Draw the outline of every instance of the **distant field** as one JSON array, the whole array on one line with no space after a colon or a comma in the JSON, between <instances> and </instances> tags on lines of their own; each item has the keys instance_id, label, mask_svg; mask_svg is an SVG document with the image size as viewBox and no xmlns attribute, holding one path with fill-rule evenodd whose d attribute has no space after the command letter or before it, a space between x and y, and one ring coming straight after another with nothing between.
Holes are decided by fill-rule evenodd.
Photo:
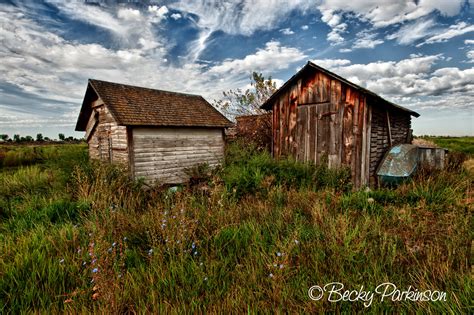
<instances>
[{"instance_id":1,"label":"distant field","mask_svg":"<svg viewBox=\"0 0 474 315\"><path fill-rule=\"evenodd\" d=\"M474 155L474 137L441 137L427 136L423 136L419 138L421 138L433 142L440 147L442 147L452 151L462 152L470 155Z\"/></svg>"},{"instance_id":2,"label":"distant field","mask_svg":"<svg viewBox=\"0 0 474 315\"><path fill-rule=\"evenodd\" d=\"M471 244L473 238L472 177L462 168L427 174L419 173L415 179L393 189L382 188L369 191L351 191L348 169L335 170L283 160L275 161L267 154L236 144L229 146L222 169L212 171L203 166L193 171L193 185L181 186L176 189L157 188L143 189L141 183L132 181L122 168L88 161L86 145L32 146L0 147L3 156L0 171L0 313L93 313L108 314L131 313L373 313L471 314L473 294ZM401 290L439 290L447 293L446 301L426 302L381 300L376 298L368 309L360 302L330 302L325 299L314 301L309 298L308 289L314 285L321 285L340 281L347 289L358 290L361 286L372 291L381 283L391 282Z\"/></svg>"}]
</instances>

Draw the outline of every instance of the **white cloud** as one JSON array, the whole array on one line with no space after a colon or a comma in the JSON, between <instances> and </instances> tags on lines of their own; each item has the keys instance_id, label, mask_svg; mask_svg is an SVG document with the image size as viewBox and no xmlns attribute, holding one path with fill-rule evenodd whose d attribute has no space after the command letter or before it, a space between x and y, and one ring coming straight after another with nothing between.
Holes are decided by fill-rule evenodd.
<instances>
[{"instance_id":1,"label":"white cloud","mask_svg":"<svg viewBox=\"0 0 474 315\"><path fill-rule=\"evenodd\" d=\"M47 0L50 4L55 6L62 13L73 19L80 21L105 29L115 36L117 41L124 47L131 48L144 48L143 44L139 42L142 38L148 42L152 42L156 39L153 30L153 23L159 23L165 16L168 9L164 6L160 7L152 6L148 7L148 12L141 12L136 9L121 7L116 7L105 9L99 6L92 6L76 1L68 1L60 2L51 0ZM158 45L147 45L147 47L158 47ZM19 6L20 11L23 8Z\"/></svg>"},{"instance_id":2,"label":"white cloud","mask_svg":"<svg viewBox=\"0 0 474 315\"><path fill-rule=\"evenodd\" d=\"M452 25L448 28L443 30L437 34L432 36L428 38L425 42L418 45L416 46L418 47L424 44L429 44L436 43L445 42L450 39L470 32L474 32L474 25L468 25L467 23L463 22L459 22L458 24Z\"/></svg>"},{"instance_id":3,"label":"white cloud","mask_svg":"<svg viewBox=\"0 0 474 315\"><path fill-rule=\"evenodd\" d=\"M468 63L474 63L474 50L470 50L466 53L466 57L468 58Z\"/></svg>"},{"instance_id":4,"label":"white cloud","mask_svg":"<svg viewBox=\"0 0 474 315\"><path fill-rule=\"evenodd\" d=\"M464 44L469 45L470 45L474 44L474 40L466 40L465 39Z\"/></svg>"},{"instance_id":5,"label":"white cloud","mask_svg":"<svg viewBox=\"0 0 474 315\"><path fill-rule=\"evenodd\" d=\"M319 6L320 11L325 15L333 14L336 12L352 12L361 19L369 22L376 27L381 27L398 23L405 21L413 20L426 15L436 10L443 15L452 16L456 15L460 10L464 0L452 0L448 1L442 0L421 0L417 2L410 0L401 0L397 1L389 0L359 0L355 1L339 0L323 0ZM329 26L333 25L323 19ZM336 21L332 21L333 24L337 24Z\"/></svg>"},{"instance_id":6,"label":"white cloud","mask_svg":"<svg viewBox=\"0 0 474 315\"><path fill-rule=\"evenodd\" d=\"M350 60L344 59L320 59L316 60L312 60L312 62L324 68L331 69L329 68L334 68L336 67L349 65L351 62Z\"/></svg>"},{"instance_id":7,"label":"white cloud","mask_svg":"<svg viewBox=\"0 0 474 315\"><path fill-rule=\"evenodd\" d=\"M309 28L309 26L307 25L302 25L301 28L303 30L308 30Z\"/></svg>"},{"instance_id":8,"label":"white cloud","mask_svg":"<svg viewBox=\"0 0 474 315\"><path fill-rule=\"evenodd\" d=\"M431 35L436 32L434 28L436 22L432 19L420 19L413 22L408 23L404 25L396 32L385 37L390 40L396 40L400 44L406 45L411 44L416 41Z\"/></svg>"},{"instance_id":9,"label":"white cloud","mask_svg":"<svg viewBox=\"0 0 474 315\"><path fill-rule=\"evenodd\" d=\"M344 40L343 35L348 25L343 20L348 17L357 18L362 21L371 23L373 27L378 28L414 20L426 16L434 11L438 11L441 15L452 16L457 14L460 10L464 0L421 0L417 1L409 0L401 0L397 1L389 0L359 0L355 1L339 0L322 0L318 7L322 15L321 20L328 25L331 29L327 36L327 40L333 45L341 44ZM400 38L401 41L410 42L423 37L417 37L423 29L417 30L418 34L409 34L409 30L407 27L405 31L390 39ZM376 44L373 42L367 42L364 44ZM423 24L418 26L423 28Z\"/></svg>"},{"instance_id":10,"label":"white cloud","mask_svg":"<svg viewBox=\"0 0 474 315\"><path fill-rule=\"evenodd\" d=\"M142 18L139 10L132 9L126 8L122 8L118 10L117 15L119 18L128 21L140 21L141 19Z\"/></svg>"},{"instance_id":11,"label":"white cloud","mask_svg":"<svg viewBox=\"0 0 474 315\"><path fill-rule=\"evenodd\" d=\"M331 31L327 35L327 39L332 45L336 45L341 44L344 40L341 34L345 32L347 28L347 23L341 22L342 16L341 14L337 14L332 10L328 9L326 10L321 10L322 15L321 20L331 27Z\"/></svg>"},{"instance_id":12,"label":"white cloud","mask_svg":"<svg viewBox=\"0 0 474 315\"><path fill-rule=\"evenodd\" d=\"M290 28L283 28L285 29L281 29L280 32L285 35L290 35L294 34L294 30L293 32Z\"/></svg>"},{"instance_id":13,"label":"white cloud","mask_svg":"<svg viewBox=\"0 0 474 315\"><path fill-rule=\"evenodd\" d=\"M180 1L168 4L170 8L199 16L199 18L196 22L200 28L212 31L220 30L229 34L237 34L250 35L257 31L275 29L280 21L290 13L295 10L302 12L313 9L315 11L314 1L310 0L276 1L269 2L265 0L222 1L218 0L198 0L194 1Z\"/></svg>"},{"instance_id":14,"label":"white cloud","mask_svg":"<svg viewBox=\"0 0 474 315\"><path fill-rule=\"evenodd\" d=\"M170 17L175 20L177 20L183 17L182 16L180 13L172 13Z\"/></svg>"},{"instance_id":15,"label":"white cloud","mask_svg":"<svg viewBox=\"0 0 474 315\"><path fill-rule=\"evenodd\" d=\"M322 65L324 61L329 69L355 83L363 86L379 94L396 100L405 97L404 101L409 100L413 97L433 97L437 98L443 95L459 94L466 93L470 95L474 93L474 69L466 69L462 70L454 67L433 70L434 65L440 60L445 58L441 55L434 55L426 56L414 55L408 59L397 61L382 61L365 64L352 64L347 60L315 60L316 63ZM466 102L455 102L451 106L461 108L467 108L471 104ZM470 99L472 100L473 94Z\"/></svg>"},{"instance_id":16,"label":"white cloud","mask_svg":"<svg viewBox=\"0 0 474 315\"><path fill-rule=\"evenodd\" d=\"M380 39L377 39L377 34L368 32L369 31L362 31L357 34L356 39L352 48L353 49L359 49L363 48L367 49L371 49L378 45L382 44L384 41Z\"/></svg>"},{"instance_id":17,"label":"white cloud","mask_svg":"<svg viewBox=\"0 0 474 315\"><path fill-rule=\"evenodd\" d=\"M215 66L210 69L210 73L219 74L229 73L232 74L247 74L253 71L263 71L269 68L271 68L275 70L288 68L290 64L305 59L307 56L296 48L281 46L280 42L274 41L267 42L264 49L259 49L255 54L249 55L242 59L225 60L222 64Z\"/></svg>"},{"instance_id":18,"label":"white cloud","mask_svg":"<svg viewBox=\"0 0 474 315\"><path fill-rule=\"evenodd\" d=\"M159 6L154 5L148 7L148 11L152 14L154 18L152 22L157 23L166 18L166 15L169 11L167 7L165 6L157 7Z\"/></svg>"}]
</instances>

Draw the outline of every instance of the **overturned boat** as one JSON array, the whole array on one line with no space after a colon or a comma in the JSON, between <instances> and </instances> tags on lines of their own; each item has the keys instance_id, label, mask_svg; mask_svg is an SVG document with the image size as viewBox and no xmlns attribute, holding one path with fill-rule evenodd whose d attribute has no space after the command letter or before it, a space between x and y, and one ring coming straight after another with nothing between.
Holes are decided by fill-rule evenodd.
<instances>
[{"instance_id":1,"label":"overturned boat","mask_svg":"<svg viewBox=\"0 0 474 315\"><path fill-rule=\"evenodd\" d=\"M400 144L391 148L385 156L382 161L377 172L377 175L379 179L379 183L386 185L396 185L406 180L412 176L417 168L419 155L417 146L410 144Z\"/></svg>"}]
</instances>

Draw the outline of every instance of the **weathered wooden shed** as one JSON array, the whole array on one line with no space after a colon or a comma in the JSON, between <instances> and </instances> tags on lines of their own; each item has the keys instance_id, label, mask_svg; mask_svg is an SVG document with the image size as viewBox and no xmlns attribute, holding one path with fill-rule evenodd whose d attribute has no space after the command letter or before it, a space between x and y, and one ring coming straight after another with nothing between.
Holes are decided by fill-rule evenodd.
<instances>
[{"instance_id":1,"label":"weathered wooden shed","mask_svg":"<svg viewBox=\"0 0 474 315\"><path fill-rule=\"evenodd\" d=\"M146 88L95 80L89 80L76 127L76 131L86 131L85 137L87 141L91 158L127 165L134 177L144 177L147 183L181 183L187 180L185 169L203 163L216 166L224 156L224 128L233 125L201 96Z\"/></svg>"},{"instance_id":2,"label":"weathered wooden shed","mask_svg":"<svg viewBox=\"0 0 474 315\"><path fill-rule=\"evenodd\" d=\"M353 183L358 188L376 181L376 169L390 145L411 142L411 116L419 117L418 113L390 102L374 93L355 84L309 61L305 66L292 77L263 104L261 108L273 111L272 130L273 128L272 150L274 157L292 156L301 161L312 161L317 164L327 159L329 167L349 166L351 170Z\"/></svg>"}]
</instances>

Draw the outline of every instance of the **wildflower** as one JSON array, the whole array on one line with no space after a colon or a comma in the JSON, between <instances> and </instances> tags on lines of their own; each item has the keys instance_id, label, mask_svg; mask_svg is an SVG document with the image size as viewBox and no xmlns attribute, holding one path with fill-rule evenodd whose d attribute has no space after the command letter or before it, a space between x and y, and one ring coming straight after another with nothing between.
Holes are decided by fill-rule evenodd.
<instances>
[{"instance_id":1,"label":"wildflower","mask_svg":"<svg viewBox=\"0 0 474 315\"><path fill-rule=\"evenodd\" d=\"M115 247L116 246L116 242L113 242L112 245L112 247Z\"/></svg>"},{"instance_id":2,"label":"wildflower","mask_svg":"<svg viewBox=\"0 0 474 315\"><path fill-rule=\"evenodd\" d=\"M194 255L197 255L199 253L196 251L195 250Z\"/></svg>"},{"instance_id":3,"label":"wildflower","mask_svg":"<svg viewBox=\"0 0 474 315\"><path fill-rule=\"evenodd\" d=\"M274 276L271 272L269 275L270 278L273 278Z\"/></svg>"},{"instance_id":4,"label":"wildflower","mask_svg":"<svg viewBox=\"0 0 474 315\"><path fill-rule=\"evenodd\" d=\"M298 240L294 240L295 244L299 244L299 241Z\"/></svg>"},{"instance_id":5,"label":"wildflower","mask_svg":"<svg viewBox=\"0 0 474 315\"><path fill-rule=\"evenodd\" d=\"M93 273L97 273L99 271L98 268L94 268L92 271Z\"/></svg>"},{"instance_id":6,"label":"wildflower","mask_svg":"<svg viewBox=\"0 0 474 315\"><path fill-rule=\"evenodd\" d=\"M191 249L195 249L196 247L195 243L193 242L191 247L193 248Z\"/></svg>"},{"instance_id":7,"label":"wildflower","mask_svg":"<svg viewBox=\"0 0 474 315\"><path fill-rule=\"evenodd\" d=\"M283 254L279 252L278 251L276 255L279 257L283 256L281 255Z\"/></svg>"},{"instance_id":8,"label":"wildflower","mask_svg":"<svg viewBox=\"0 0 474 315\"><path fill-rule=\"evenodd\" d=\"M275 267L277 267L277 264L272 265Z\"/></svg>"},{"instance_id":9,"label":"wildflower","mask_svg":"<svg viewBox=\"0 0 474 315\"><path fill-rule=\"evenodd\" d=\"M148 255L151 256L153 253L153 249L151 249L148 251Z\"/></svg>"},{"instance_id":10,"label":"wildflower","mask_svg":"<svg viewBox=\"0 0 474 315\"><path fill-rule=\"evenodd\" d=\"M60 264L64 263L65 259L64 261L64 258L60 260L59 263L62 263Z\"/></svg>"},{"instance_id":11,"label":"wildflower","mask_svg":"<svg viewBox=\"0 0 474 315\"><path fill-rule=\"evenodd\" d=\"M180 242L180 240L177 240L176 243L179 244Z\"/></svg>"},{"instance_id":12,"label":"wildflower","mask_svg":"<svg viewBox=\"0 0 474 315\"><path fill-rule=\"evenodd\" d=\"M123 241L127 241L128 239L129 238L125 237L124 236Z\"/></svg>"},{"instance_id":13,"label":"wildflower","mask_svg":"<svg viewBox=\"0 0 474 315\"><path fill-rule=\"evenodd\" d=\"M204 281L207 281L209 279L206 277L204 277Z\"/></svg>"},{"instance_id":14,"label":"wildflower","mask_svg":"<svg viewBox=\"0 0 474 315\"><path fill-rule=\"evenodd\" d=\"M82 264L84 266L87 264L84 260Z\"/></svg>"},{"instance_id":15,"label":"wildflower","mask_svg":"<svg viewBox=\"0 0 474 315\"><path fill-rule=\"evenodd\" d=\"M174 214L172 218L175 219L176 217Z\"/></svg>"},{"instance_id":16,"label":"wildflower","mask_svg":"<svg viewBox=\"0 0 474 315\"><path fill-rule=\"evenodd\" d=\"M111 246L108 250L109 253L112 253L113 249Z\"/></svg>"},{"instance_id":17,"label":"wildflower","mask_svg":"<svg viewBox=\"0 0 474 315\"><path fill-rule=\"evenodd\" d=\"M78 247L77 253L80 254L82 250L79 248Z\"/></svg>"},{"instance_id":18,"label":"wildflower","mask_svg":"<svg viewBox=\"0 0 474 315\"><path fill-rule=\"evenodd\" d=\"M122 274L118 274L118 278L122 278Z\"/></svg>"},{"instance_id":19,"label":"wildflower","mask_svg":"<svg viewBox=\"0 0 474 315\"><path fill-rule=\"evenodd\" d=\"M199 262L201 263L198 265L203 266L203 262Z\"/></svg>"},{"instance_id":20,"label":"wildflower","mask_svg":"<svg viewBox=\"0 0 474 315\"><path fill-rule=\"evenodd\" d=\"M97 260L98 259L93 259L91 262L91 264L94 264Z\"/></svg>"},{"instance_id":21,"label":"wildflower","mask_svg":"<svg viewBox=\"0 0 474 315\"><path fill-rule=\"evenodd\" d=\"M282 264L280 264L279 267L281 269L283 269L284 265Z\"/></svg>"}]
</instances>

